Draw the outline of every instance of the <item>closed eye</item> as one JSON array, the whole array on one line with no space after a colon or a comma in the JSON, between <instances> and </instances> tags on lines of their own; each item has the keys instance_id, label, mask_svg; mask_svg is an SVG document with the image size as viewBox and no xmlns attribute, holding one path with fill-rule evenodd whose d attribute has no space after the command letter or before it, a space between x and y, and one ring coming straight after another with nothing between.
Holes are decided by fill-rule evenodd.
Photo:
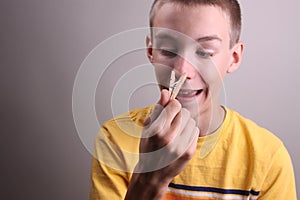
<instances>
[{"instance_id":1,"label":"closed eye","mask_svg":"<svg viewBox=\"0 0 300 200\"><path fill-rule=\"evenodd\" d=\"M161 49L163 48L159 49L160 54L167 57L174 57L178 55L176 54L178 54L176 49Z\"/></svg>"},{"instance_id":2,"label":"closed eye","mask_svg":"<svg viewBox=\"0 0 300 200\"><path fill-rule=\"evenodd\" d=\"M211 52L201 49L202 50L199 50L195 53L202 58L208 58L213 56L214 54Z\"/></svg>"}]
</instances>

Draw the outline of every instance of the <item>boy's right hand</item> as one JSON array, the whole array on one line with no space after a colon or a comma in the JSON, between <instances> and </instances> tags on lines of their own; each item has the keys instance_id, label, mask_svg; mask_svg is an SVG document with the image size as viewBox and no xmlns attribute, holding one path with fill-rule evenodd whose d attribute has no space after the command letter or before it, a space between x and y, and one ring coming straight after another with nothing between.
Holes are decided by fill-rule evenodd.
<instances>
[{"instance_id":1,"label":"boy's right hand","mask_svg":"<svg viewBox=\"0 0 300 200\"><path fill-rule=\"evenodd\" d=\"M199 130L194 119L192 119L189 111L181 106L180 102L175 99L169 101L170 97L170 93L166 90L162 90L160 100L154 109L149 118L145 121L145 125L140 143L140 158L136 167L136 171L131 180L127 194L126 199L161 199L164 195L169 184L173 179L177 175L183 170L188 162L193 156L195 152L199 135ZM130 194L135 192L136 198ZM142 195L146 193L146 197Z\"/></svg>"}]
</instances>

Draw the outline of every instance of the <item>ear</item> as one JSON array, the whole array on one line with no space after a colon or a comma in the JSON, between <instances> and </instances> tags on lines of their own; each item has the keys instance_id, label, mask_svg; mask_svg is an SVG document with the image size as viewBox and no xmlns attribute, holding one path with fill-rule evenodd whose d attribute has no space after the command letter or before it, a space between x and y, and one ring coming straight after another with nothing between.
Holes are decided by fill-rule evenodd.
<instances>
[{"instance_id":1,"label":"ear","mask_svg":"<svg viewBox=\"0 0 300 200\"><path fill-rule=\"evenodd\" d=\"M237 70L239 67L242 61L242 59L244 48L244 44L241 42L236 43L232 48L231 53L231 59L229 67L227 70L227 73L231 73Z\"/></svg>"},{"instance_id":2,"label":"ear","mask_svg":"<svg viewBox=\"0 0 300 200\"><path fill-rule=\"evenodd\" d=\"M148 58L151 63L153 63L153 46L152 44L151 37L149 34L146 38L147 55Z\"/></svg>"}]
</instances>

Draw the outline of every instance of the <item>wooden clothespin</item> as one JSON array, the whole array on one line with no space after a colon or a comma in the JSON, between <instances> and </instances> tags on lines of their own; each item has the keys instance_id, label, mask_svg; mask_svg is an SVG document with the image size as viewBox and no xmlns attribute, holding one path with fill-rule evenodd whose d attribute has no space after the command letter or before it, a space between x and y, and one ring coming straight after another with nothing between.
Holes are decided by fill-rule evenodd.
<instances>
[{"instance_id":1,"label":"wooden clothespin","mask_svg":"<svg viewBox=\"0 0 300 200\"><path fill-rule=\"evenodd\" d=\"M172 70L170 78L169 89L169 90L171 94L170 99L175 99L179 92L181 88L187 77L187 76L188 75L184 74L180 77L178 81L176 81L175 71L173 70Z\"/></svg>"}]
</instances>

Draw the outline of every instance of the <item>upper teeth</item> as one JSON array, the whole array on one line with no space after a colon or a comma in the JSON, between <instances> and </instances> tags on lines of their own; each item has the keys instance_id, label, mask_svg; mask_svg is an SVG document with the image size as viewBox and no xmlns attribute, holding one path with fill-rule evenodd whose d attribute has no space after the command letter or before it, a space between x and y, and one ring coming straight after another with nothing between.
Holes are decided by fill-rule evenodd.
<instances>
[{"instance_id":1,"label":"upper teeth","mask_svg":"<svg viewBox=\"0 0 300 200\"><path fill-rule=\"evenodd\" d=\"M186 91L180 91L180 94L187 95L191 93L192 92Z\"/></svg>"},{"instance_id":2,"label":"upper teeth","mask_svg":"<svg viewBox=\"0 0 300 200\"><path fill-rule=\"evenodd\" d=\"M196 94L197 92L198 91L190 90L183 90L179 92L179 95L184 96L191 96Z\"/></svg>"}]
</instances>

